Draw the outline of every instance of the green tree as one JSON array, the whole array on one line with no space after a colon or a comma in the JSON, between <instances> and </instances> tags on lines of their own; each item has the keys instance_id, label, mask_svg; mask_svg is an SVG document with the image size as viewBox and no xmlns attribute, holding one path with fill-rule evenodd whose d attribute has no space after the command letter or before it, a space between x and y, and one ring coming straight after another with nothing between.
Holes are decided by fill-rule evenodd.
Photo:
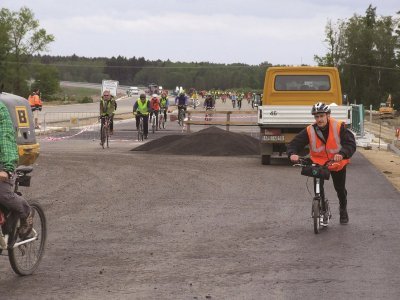
<instances>
[{"instance_id":1,"label":"green tree","mask_svg":"<svg viewBox=\"0 0 400 300\"><path fill-rule=\"evenodd\" d=\"M47 100L52 100L52 95L56 94L60 90L60 86L58 78L59 74L56 68L52 66L39 66L35 71L34 76L35 80L32 84L32 89L38 88L41 92L42 100L46 101Z\"/></svg>"},{"instance_id":2,"label":"green tree","mask_svg":"<svg viewBox=\"0 0 400 300\"><path fill-rule=\"evenodd\" d=\"M13 12L5 8L0 9L0 23L8 29L8 35L9 49L8 58L10 62L9 68L13 68L11 75L13 84L12 91L17 94L24 95L26 92L26 82L28 78L28 73L26 69L26 65L24 65L31 55L47 50L48 44L54 41L54 36L50 34L47 34L45 29L39 28L39 21L35 19L32 11L28 7L23 7L17 12Z\"/></svg>"},{"instance_id":3,"label":"green tree","mask_svg":"<svg viewBox=\"0 0 400 300\"><path fill-rule=\"evenodd\" d=\"M400 65L395 55L399 50L399 31L396 36L396 19L390 16L378 16L376 12L376 7L369 5L364 16L355 15L346 21L338 20L338 24L334 25L329 21L326 27L326 37L325 41L328 45L328 53L322 57L315 56L315 61L320 65L333 66L337 66L340 71L343 91L348 94L351 102L363 103L367 105L372 104L376 107L387 98L388 94L396 95L400 87L399 72L395 69Z\"/></svg>"}]
</instances>

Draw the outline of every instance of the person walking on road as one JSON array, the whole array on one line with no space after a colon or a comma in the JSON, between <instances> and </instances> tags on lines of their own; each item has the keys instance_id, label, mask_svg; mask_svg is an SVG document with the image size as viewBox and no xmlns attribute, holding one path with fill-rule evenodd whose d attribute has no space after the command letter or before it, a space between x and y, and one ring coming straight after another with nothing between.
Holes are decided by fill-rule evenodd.
<instances>
[{"instance_id":1,"label":"person walking on road","mask_svg":"<svg viewBox=\"0 0 400 300\"><path fill-rule=\"evenodd\" d=\"M35 89L28 98L29 103L34 116L35 128L35 129L39 129L40 128L38 119L39 115L39 111L43 110L42 109L42 102L40 98L40 93L39 89Z\"/></svg>"},{"instance_id":2,"label":"person walking on road","mask_svg":"<svg viewBox=\"0 0 400 300\"><path fill-rule=\"evenodd\" d=\"M147 139L148 135L148 126L149 114L151 111L150 101L146 99L146 95L145 94L141 94L139 98L135 103L133 107L133 113L135 114L136 122L136 128L138 131L140 121L140 117L143 117L143 124L144 138Z\"/></svg>"},{"instance_id":3,"label":"person walking on road","mask_svg":"<svg viewBox=\"0 0 400 300\"><path fill-rule=\"evenodd\" d=\"M32 230L33 223L34 211L23 197L15 193L14 192L14 188L16 177L15 171L19 158L15 135L14 127L8 110L4 104L0 101L0 205L8 209L8 210L16 212L20 219L19 235L21 239L26 238Z\"/></svg>"},{"instance_id":4,"label":"person walking on road","mask_svg":"<svg viewBox=\"0 0 400 300\"><path fill-rule=\"evenodd\" d=\"M111 94L109 90L105 90L102 97L100 101L100 107L101 125L101 129L104 125L105 120L104 117L107 116L110 118L110 133L112 136L113 132L113 119L115 112L117 108L117 104L114 98Z\"/></svg>"},{"instance_id":5,"label":"person walking on road","mask_svg":"<svg viewBox=\"0 0 400 300\"><path fill-rule=\"evenodd\" d=\"M329 106L323 103L317 103L312 108L311 112L317 122L302 130L289 144L287 148L288 157L292 162L296 162L300 159L298 153L303 150L307 144L310 148L310 157L313 162L319 165L324 165L328 162L333 161L336 162L327 168L332 172L331 173L335 190L339 199L340 209L340 224L347 224L349 220L347 209L347 191L345 186L346 180L346 167L356 150L356 144L354 136L346 127L344 122L336 120L330 116L331 110ZM324 189L324 181L321 179L320 186L321 197L325 198ZM314 190L315 188L315 179L314 181Z\"/></svg>"}]
</instances>

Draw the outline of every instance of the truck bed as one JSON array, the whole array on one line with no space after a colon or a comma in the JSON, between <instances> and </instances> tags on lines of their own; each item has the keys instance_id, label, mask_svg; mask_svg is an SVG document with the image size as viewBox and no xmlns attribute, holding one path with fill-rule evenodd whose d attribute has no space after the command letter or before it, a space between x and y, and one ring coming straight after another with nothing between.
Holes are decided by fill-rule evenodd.
<instances>
[{"instance_id":1,"label":"truck bed","mask_svg":"<svg viewBox=\"0 0 400 300\"><path fill-rule=\"evenodd\" d=\"M316 121L311 114L311 108L309 105L305 106L301 106L277 105L263 105L258 108L258 124L260 127L277 128L302 128ZM344 121L347 125L351 123L351 106L331 106L331 116L335 119Z\"/></svg>"}]
</instances>

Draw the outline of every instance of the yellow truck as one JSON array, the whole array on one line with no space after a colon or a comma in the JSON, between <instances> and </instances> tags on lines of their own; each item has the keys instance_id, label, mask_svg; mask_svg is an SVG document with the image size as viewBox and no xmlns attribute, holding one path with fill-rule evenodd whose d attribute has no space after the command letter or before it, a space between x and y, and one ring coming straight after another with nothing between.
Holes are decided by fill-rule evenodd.
<instances>
[{"instance_id":1,"label":"yellow truck","mask_svg":"<svg viewBox=\"0 0 400 300\"><path fill-rule=\"evenodd\" d=\"M14 127L16 135L16 141L18 146L19 160L18 165L32 165L38 157L40 148L35 136L35 126L32 112L28 101L20 96L2 92L0 90L0 101L4 103L10 114Z\"/></svg>"},{"instance_id":2,"label":"yellow truck","mask_svg":"<svg viewBox=\"0 0 400 300\"><path fill-rule=\"evenodd\" d=\"M262 103L258 108L258 124L260 128L260 140L261 160L262 164L269 165L271 162L271 155L278 152L281 157L286 150L286 145L304 128L315 121L311 113L312 105L318 102L323 102L331 106L332 116L337 119L342 120L349 124L351 123L351 108L348 106L342 106L342 96L340 80L338 70L333 67L271 67L267 69L265 78Z\"/></svg>"}]
</instances>

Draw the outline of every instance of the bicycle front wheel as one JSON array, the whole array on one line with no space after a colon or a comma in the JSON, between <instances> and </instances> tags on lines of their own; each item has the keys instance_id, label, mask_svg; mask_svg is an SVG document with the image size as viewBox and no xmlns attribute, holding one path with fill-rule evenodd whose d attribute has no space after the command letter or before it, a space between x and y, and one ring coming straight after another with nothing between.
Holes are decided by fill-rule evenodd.
<instances>
[{"instance_id":1,"label":"bicycle front wheel","mask_svg":"<svg viewBox=\"0 0 400 300\"><path fill-rule=\"evenodd\" d=\"M106 133L104 125L101 129L101 145L104 150L104 148L106 137Z\"/></svg>"},{"instance_id":2,"label":"bicycle front wheel","mask_svg":"<svg viewBox=\"0 0 400 300\"><path fill-rule=\"evenodd\" d=\"M314 229L314 233L317 234L319 233L320 229L320 202L318 198L314 198L313 200L312 207L312 214Z\"/></svg>"},{"instance_id":3,"label":"bicycle front wheel","mask_svg":"<svg viewBox=\"0 0 400 300\"><path fill-rule=\"evenodd\" d=\"M105 131L106 141L106 145L108 149L109 147L109 127L104 128L106 129Z\"/></svg>"},{"instance_id":4,"label":"bicycle front wheel","mask_svg":"<svg viewBox=\"0 0 400 300\"><path fill-rule=\"evenodd\" d=\"M46 221L45 215L43 210L39 203L35 202L30 202L30 207L34 210L33 227L32 233L24 240L28 240L32 239L32 241L19 245L23 240L16 236L16 241L11 249L8 250L10 264L15 273L22 276L31 275L37 268L43 256L47 234Z\"/></svg>"}]
</instances>

